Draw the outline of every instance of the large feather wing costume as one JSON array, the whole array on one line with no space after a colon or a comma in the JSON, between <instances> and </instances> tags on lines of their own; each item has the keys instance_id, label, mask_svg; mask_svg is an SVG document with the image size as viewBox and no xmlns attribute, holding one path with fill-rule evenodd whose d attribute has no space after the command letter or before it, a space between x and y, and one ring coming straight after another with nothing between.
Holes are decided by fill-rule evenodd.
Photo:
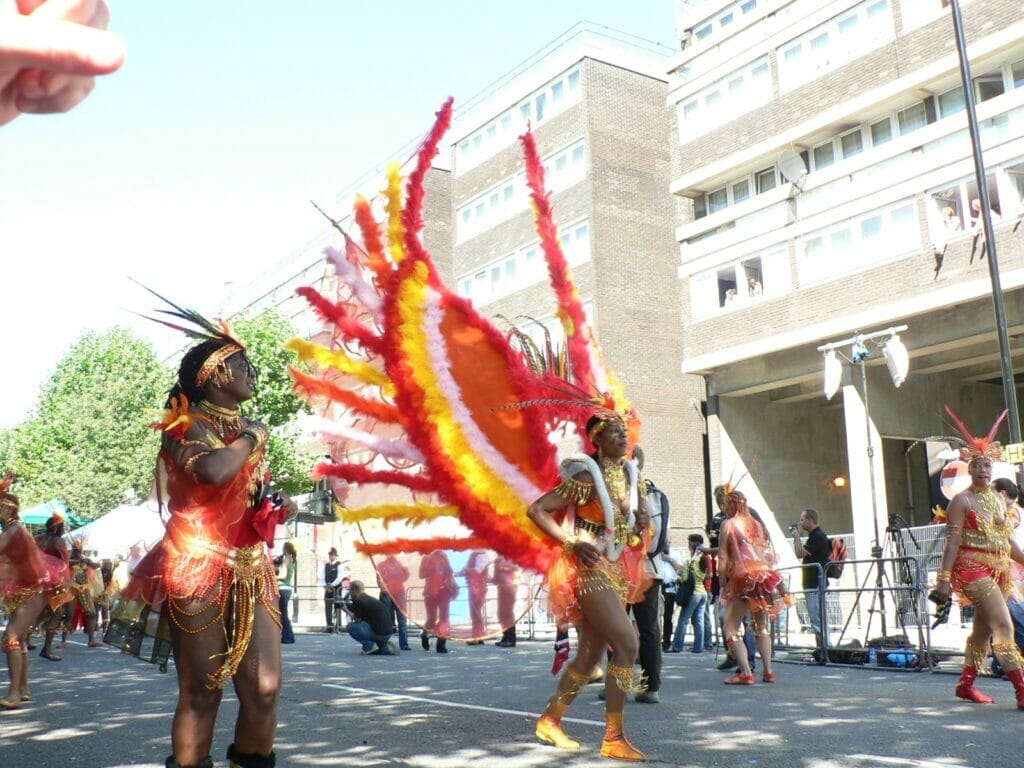
<instances>
[{"instance_id":1,"label":"large feather wing costume","mask_svg":"<svg viewBox=\"0 0 1024 768\"><path fill-rule=\"evenodd\" d=\"M318 473L347 483L400 486L413 501L342 510L342 520L422 521L456 517L461 526L457 536L392 538L364 542L357 547L369 555L489 549L532 571L545 572L556 553L554 545L525 515L529 504L559 482L553 431L586 418L583 405L597 402L627 408L619 386L606 371L562 252L543 180L543 168L531 134L522 137L531 197L566 340L566 354L557 365L550 344L545 351L518 332L504 333L443 283L421 238L425 177L451 119L452 103L449 99L420 148L402 200L398 165L388 168L386 235L365 199L357 199L355 213L364 248L346 235L346 251L326 250L342 285L339 300L306 288L299 290L331 328L330 345L294 340L290 347L317 371L312 375L294 371L296 390L319 403L333 402L339 418L320 420L315 429L331 446L335 462L320 465Z\"/></svg>"}]
</instances>

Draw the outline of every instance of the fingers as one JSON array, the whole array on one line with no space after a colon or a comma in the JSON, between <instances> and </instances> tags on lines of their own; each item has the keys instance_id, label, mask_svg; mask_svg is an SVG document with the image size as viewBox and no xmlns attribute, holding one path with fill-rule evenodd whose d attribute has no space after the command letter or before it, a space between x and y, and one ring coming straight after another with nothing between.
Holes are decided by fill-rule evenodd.
<instances>
[{"instance_id":1,"label":"fingers","mask_svg":"<svg viewBox=\"0 0 1024 768\"><path fill-rule=\"evenodd\" d=\"M18 16L6 18L0 28L0 59L5 65L19 67L32 67L78 75L90 75L107 74L117 70L124 61L124 50L119 38L107 32L77 23L34 16Z\"/></svg>"}]
</instances>

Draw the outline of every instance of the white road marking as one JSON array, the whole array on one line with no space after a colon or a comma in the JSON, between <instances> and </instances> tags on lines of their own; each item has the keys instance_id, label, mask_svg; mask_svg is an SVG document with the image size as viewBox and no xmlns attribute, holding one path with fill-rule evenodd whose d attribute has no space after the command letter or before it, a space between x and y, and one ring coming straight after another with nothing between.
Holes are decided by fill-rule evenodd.
<instances>
[{"instance_id":1,"label":"white road marking","mask_svg":"<svg viewBox=\"0 0 1024 768\"><path fill-rule=\"evenodd\" d=\"M323 686L351 692L370 695L375 697L424 703L436 706L441 706L512 715L535 719L540 718L537 713L462 703L403 694L399 694L331 683L322 683ZM604 727L605 722L563 716L562 721Z\"/></svg>"}]
</instances>

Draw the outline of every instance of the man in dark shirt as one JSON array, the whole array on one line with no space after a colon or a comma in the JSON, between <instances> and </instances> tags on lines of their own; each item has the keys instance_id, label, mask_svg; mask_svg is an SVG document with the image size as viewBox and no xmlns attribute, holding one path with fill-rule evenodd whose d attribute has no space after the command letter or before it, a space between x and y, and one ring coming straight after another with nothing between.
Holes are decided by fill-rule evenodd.
<instances>
[{"instance_id":1,"label":"man in dark shirt","mask_svg":"<svg viewBox=\"0 0 1024 768\"><path fill-rule=\"evenodd\" d=\"M808 613L818 646L813 653L814 660L819 663L825 662L822 653L823 644L822 639L821 594L819 590L819 579L831 557L831 542L819 524L819 515L814 509L806 509L801 513L798 526L789 526L794 538L794 550L796 555L802 558L803 565L808 567L802 568L802 584L805 594ZM800 529L807 532L808 537L805 543L801 541ZM821 571L815 565L821 565Z\"/></svg>"},{"instance_id":2,"label":"man in dark shirt","mask_svg":"<svg viewBox=\"0 0 1024 768\"><path fill-rule=\"evenodd\" d=\"M364 584L359 581L352 581L349 588L350 601L345 610L353 619L346 628L351 637L362 644L364 655L398 655L399 651L397 646L391 639L393 628L390 610L378 599L366 594Z\"/></svg>"}]
</instances>

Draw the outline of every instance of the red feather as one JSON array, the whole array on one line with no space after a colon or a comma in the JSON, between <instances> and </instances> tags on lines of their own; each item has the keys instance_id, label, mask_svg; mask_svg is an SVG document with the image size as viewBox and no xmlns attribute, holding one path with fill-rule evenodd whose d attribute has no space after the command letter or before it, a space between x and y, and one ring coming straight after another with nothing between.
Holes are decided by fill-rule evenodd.
<instances>
[{"instance_id":1,"label":"red feather","mask_svg":"<svg viewBox=\"0 0 1024 768\"><path fill-rule=\"evenodd\" d=\"M395 484L400 485L415 491L430 492L435 491L435 486L428 474L410 474L405 472L385 470L372 470L366 467L349 464L324 463L318 464L313 474L313 479L317 480L323 477L330 477L353 483L366 483Z\"/></svg>"},{"instance_id":2,"label":"red feather","mask_svg":"<svg viewBox=\"0 0 1024 768\"><path fill-rule=\"evenodd\" d=\"M336 326L344 338L358 343L369 352L379 354L383 347L382 340L371 330L356 320L350 313L346 304L332 302L313 288L304 286L296 289L297 293L305 298L323 320Z\"/></svg>"},{"instance_id":3,"label":"red feather","mask_svg":"<svg viewBox=\"0 0 1024 768\"><path fill-rule=\"evenodd\" d=\"M583 307L575 290L558 236L550 202L550 196L544 186L544 169L532 133L528 131L520 138L524 148L527 181L531 191L531 197L535 206L538 233L546 256L552 288L556 294L559 306L568 316L573 326L567 338L572 373L578 381L593 387L594 375L591 366L589 340L584 334L587 323Z\"/></svg>"},{"instance_id":4,"label":"red feather","mask_svg":"<svg viewBox=\"0 0 1024 768\"><path fill-rule=\"evenodd\" d=\"M321 395L332 401L340 403L351 409L386 423L401 423L401 417L397 408L390 404L361 396L334 383L302 372L290 366L289 371L294 381L294 388L296 393L308 397L312 395Z\"/></svg>"}]
</instances>

